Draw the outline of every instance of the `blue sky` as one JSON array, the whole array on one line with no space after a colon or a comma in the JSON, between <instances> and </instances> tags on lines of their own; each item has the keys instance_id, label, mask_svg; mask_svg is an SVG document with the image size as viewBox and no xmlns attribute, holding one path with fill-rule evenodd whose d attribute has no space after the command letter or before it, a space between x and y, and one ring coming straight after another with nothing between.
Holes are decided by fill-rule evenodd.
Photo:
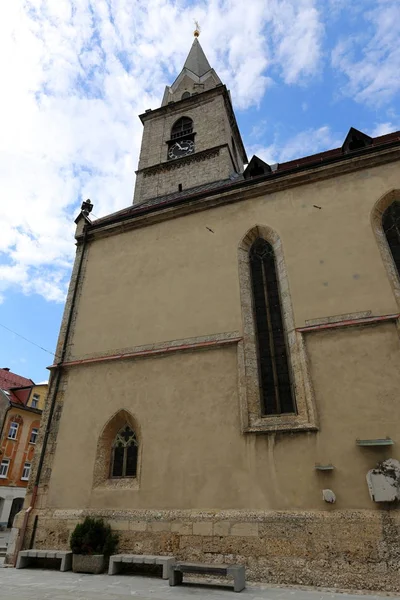
<instances>
[{"instance_id":1,"label":"blue sky","mask_svg":"<svg viewBox=\"0 0 400 600\"><path fill-rule=\"evenodd\" d=\"M82 199L90 197L97 217L131 204L142 129L137 115L146 109L159 107L165 85L172 82L182 67L193 40L193 19L198 19L202 28L200 41L212 66L230 89L239 125L249 158L255 153L271 163L289 160L341 145L351 125L373 136L400 129L400 2L395 0L252 0L244 6L242 0L205 0L201 2L158 0L16 0L0 6L0 52L3 80L7 82L0 99L3 132L0 138L2 197L0 201L0 323L47 349L54 352L74 251L74 220ZM51 355L0 327L0 364L37 381L47 380Z\"/></svg>"}]
</instances>

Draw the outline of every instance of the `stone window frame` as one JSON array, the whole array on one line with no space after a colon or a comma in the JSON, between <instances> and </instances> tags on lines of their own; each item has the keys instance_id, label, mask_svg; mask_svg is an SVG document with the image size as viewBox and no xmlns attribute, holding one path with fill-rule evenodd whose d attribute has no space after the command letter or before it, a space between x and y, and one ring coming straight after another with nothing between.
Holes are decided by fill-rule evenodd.
<instances>
[{"instance_id":1,"label":"stone window frame","mask_svg":"<svg viewBox=\"0 0 400 600\"><path fill-rule=\"evenodd\" d=\"M284 258L282 243L277 233L267 225L256 225L247 232L240 242L238 252L240 295L242 313L243 339L238 346L239 392L242 432L247 433L264 433L314 431L318 430L316 409L303 334L295 329L294 318L290 294L288 276ZM283 319L287 340L288 352L295 398L296 413L262 416L255 326L249 257L249 251L254 241L259 237L264 239L272 245L275 254L277 274L280 293Z\"/></svg>"},{"instance_id":2,"label":"stone window frame","mask_svg":"<svg viewBox=\"0 0 400 600\"><path fill-rule=\"evenodd\" d=\"M371 215L371 225L375 236L385 269L391 285L397 303L400 307L400 277L396 267L382 223L383 215L387 208L396 200L400 200L400 189L393 189L380 197L374 206Z\"/></svg>"},{"instance_id":3,"label":"stone window frame","mask_svg":"<svg viewBox=\"0 0 400 600\"><path fill-rule=\"evenodd\" d=\"M93 475L93 489L106 490L123 489L136 490L140 488L142 448L142 439L141 430L138 422L128 409L123 408L117 411L112 415L104 426L98 438ZM135 434L138 449L137 458L137 468L135 477L111 477L111 463L113 455L113 445L118 432L127 424Z\"/></svg>"}]
</instances>

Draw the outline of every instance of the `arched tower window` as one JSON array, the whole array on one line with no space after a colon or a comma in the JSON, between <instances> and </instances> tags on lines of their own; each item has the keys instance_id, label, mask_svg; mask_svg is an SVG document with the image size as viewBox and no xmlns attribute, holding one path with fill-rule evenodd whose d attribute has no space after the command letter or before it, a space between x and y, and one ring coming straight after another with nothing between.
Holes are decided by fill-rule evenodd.
<instances>
[{"instance_id":1,"label":"arched tower window","mask_svg":"<svg viewBox=\"0 0 400 600\"><path fill-rule=\"evenodd\" d=\"M172 128L171 133L171 139L175 139L189 135L193 133L193 122L191 118L187 117L182 117L176 121Z\"/></svg>"},{"instance_id":2,"label":"arched tower window","mask_svg":"<svg viewBox=\"0 0 400 600\"><path fill-rule=\"evenodd\" d=\"M117 434L114 441L112 450L111 471L111 476L120 478L123 477L136 477L137 471L138 445L136 435L129 425L125 425Z\"/></svg>"},{"instance_id":3,"label":"arched tower window","mask_svg":"<svg viewBox=\"0 0 400 600\"><path fill-rule=\"evenodd\" d=\"M186 99L190 97L190 92L186 91L182 94L181 99L182 100Z\"/></svg>"},{"instance_id":4,"label":"arched tower window","mask_svg":"<svg viewBox=\"0 0 400 600\"><path fill-rule=\"evenodd\" d=\"M400 200L394 200L385 210L382 217L382 225L393 259L395 266L400 277Z\"/></svg>"},{"instance_id":5,"label":"arched tower window","mask_svg":"<svg viewBox=\"0 0 400 600\"><path fill-rule=\"evenodd\" d=\"M231 137L231 143L234 161L235 163L235 167L239 172L239 164L237 151L235 142L232 136Z\"/></svg>"},{"instance_id":6,"label":"arched tower window","mask_svg":"<svg viewBox=\"0 0 400 600\"><path fill-rule=\"evenodd\" d=\"M252 244L249 253L254 314L259 368L260 390L262 409L263 415L275 415L295 412L295 408L293 396L281 304L274 249L270 243L264 239L259 237Z\"/></svg>"}]
</instances>

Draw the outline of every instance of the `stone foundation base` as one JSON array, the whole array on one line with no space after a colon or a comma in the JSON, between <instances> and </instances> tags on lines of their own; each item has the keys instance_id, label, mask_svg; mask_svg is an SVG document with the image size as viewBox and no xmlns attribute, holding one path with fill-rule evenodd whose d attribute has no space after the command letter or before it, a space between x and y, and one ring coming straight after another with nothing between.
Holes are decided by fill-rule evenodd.
<instances>
[{"instance_id":1,"label":"stone foundation base","mask_svg":"<svg viewBox=\"0 0 400 600\"><path fill-rule=\"evenodd\" d=\"M137 510L132 511L91 510L33 510L23 545L29 544L34 516L39 515L35 543L35 548L67 549L71 532L77 523L87 515L105 518L120 535L119 553L174 555L179 560L225 563L241 563L246 565L246 579L277 584L289 584L396 592L400 592L400 512L396 511L264 512L232 511ZM20 528L23 516L21 512L15 524ZM6 562L12 562L12 556L7 556Z\"/></svg>"}]
</instances>

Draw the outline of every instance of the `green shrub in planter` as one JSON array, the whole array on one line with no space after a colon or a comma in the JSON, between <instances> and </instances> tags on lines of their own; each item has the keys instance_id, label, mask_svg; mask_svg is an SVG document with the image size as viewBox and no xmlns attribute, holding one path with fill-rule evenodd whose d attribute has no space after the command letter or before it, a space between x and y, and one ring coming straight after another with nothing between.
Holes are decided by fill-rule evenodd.
<instances>
[{"instance_id":1,"label":"green shrub in planter","mask_svg":"<svg viewBox=\"0 0 400 600\"><path fill-rule=\"evenodd\" d=\"M70 546L73 553L73 571L78 572L85 572L98 573L104 571L105 562L104 558L116 553L118 545L118 534L113 533L109 524L105 524L103 520L86 517L83 523L77 524L71 536L70 542Z\"/></svg>"}]
</instances>

